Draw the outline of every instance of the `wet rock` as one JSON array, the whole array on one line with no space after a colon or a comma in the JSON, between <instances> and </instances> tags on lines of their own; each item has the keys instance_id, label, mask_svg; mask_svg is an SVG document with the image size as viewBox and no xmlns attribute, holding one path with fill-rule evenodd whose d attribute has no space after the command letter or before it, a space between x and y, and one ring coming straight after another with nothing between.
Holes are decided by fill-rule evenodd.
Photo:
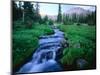
<instances>
[{"instance_id":1,"label":"wet rock","mask_svg":"<svg viewBox=\"0 0 100 75\"><path fill-rule=\"evenodd\" d=\"M67 41L64 39L63 39L59 42L61 43L63 47L67 47L67 43L66 45Z\"/></svg>"},{"instance_id":2,"label":"wet rock","mask_svg":"<svg viewBox=\"0 0 100 75\"><path fill-rule=\"evenodd\" d=\"M85 69L88 63L86 60L82 59L78 59L76 62L77 68L80 69Z\"/></svg>"}]
</instances>

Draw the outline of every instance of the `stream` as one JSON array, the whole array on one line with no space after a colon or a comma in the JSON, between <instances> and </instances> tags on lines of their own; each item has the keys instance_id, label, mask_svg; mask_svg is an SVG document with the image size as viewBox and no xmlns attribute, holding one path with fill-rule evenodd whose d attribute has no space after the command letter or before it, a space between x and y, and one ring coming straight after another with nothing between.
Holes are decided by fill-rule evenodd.
<instances>
[{"instance_id":1,"label":"stream","mask_svg":"<svg viewBox=\"0 0 100 75\"><path fill-rule=\"evenodd\" d=\"M57 28L56 26L54 26L50 27L54 30L54 34L50 35L42 36L40 36L39 42L39 46L36 50L32 57L32 60L28 62L23 66L22 66L18 72L16 73L34 73L45 72L49 72L62 71L63 70L59 63L58 62L58 61L60 58L63 52L63 48L66 47L67 47L66 41L64 37L64 33Z\"/></svg>"}]
</instances>

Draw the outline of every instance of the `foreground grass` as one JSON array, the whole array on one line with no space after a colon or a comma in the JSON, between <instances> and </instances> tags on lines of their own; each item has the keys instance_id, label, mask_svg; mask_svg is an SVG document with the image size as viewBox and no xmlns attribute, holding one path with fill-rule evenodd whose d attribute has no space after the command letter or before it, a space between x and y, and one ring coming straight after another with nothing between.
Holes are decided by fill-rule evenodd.
<instances>
[{"instance_id":1,"label":"foreground grass","mask_svg":"<svg viewBox=\"0 0 100 75\"><path fill-rule=\"evenodd\" d=\"M68 40L69 44L69 47L64 49L63 54L63 58L62 56L61 63L64 65L72 65L75 61L77 59L81 58L85 59L88 63L88 68L93 68L95 65L95 60L96 62L95 56L96 50L95 52L96 48L96 30L95 26L84 26L80 25L82 26L72 25L60 25L59 27L64 33L65 31L65 38L66 38L70 39Z\"/></svg>"},{"instance_id":2,"label":"foreground grass","mask_svg":"<svg viewBox=\"0 0 100 75\"><path fill-rule=\"evenodd\" d=\"M54 31L47 26L49 25L45 25L33 24L33 27L30 29L24 28L22 27L14 28L13 33L13 67L16 71L16 68L20 67L28 58L29 60L29 58L33 53L38 46L38 44L39 36L52 34L53 32ZM22 23L17 23L17 25L20 24L21 24ZM20 26L22 25L18 25Z\"/></svg>"}]
</instances>

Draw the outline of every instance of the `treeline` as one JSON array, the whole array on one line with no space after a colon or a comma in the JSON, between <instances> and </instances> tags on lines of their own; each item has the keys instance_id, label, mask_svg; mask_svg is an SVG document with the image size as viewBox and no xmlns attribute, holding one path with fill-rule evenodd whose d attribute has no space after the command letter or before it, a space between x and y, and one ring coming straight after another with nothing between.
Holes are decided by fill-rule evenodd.
<instances>
[{"instance_id":1,"label":"treeline","mask_svg":"<svg viewBox=\"0 0 100 75\"><path fill-rule=\"evenodd\" d=\"M21 23L24 23L27 27L31 28L33 26L31 25L35 23L44 24L48 24L46 23L50 24L53 24L53 21L50 19L48 19L48 16L46 16L42 18L39 12L40 8L39 7L39 3L37 2L34 4L33 4L30 2L23 2L19 1L17 4L14 0L12 3L12 8L13 12L12 10L13 14L12 12L13 16L13 22L19 20L23 22Z\"/></svg>"},{"instance_id":2,"label":"treeline","mask_svg":"<svg viewBox=\"0 0 100 75\"><path fill-rule=\"evenodd\" d=\"M60 14L62 13L61 10L61 4L59 4L58 14L57 18L57 22L65 24L69 24L78 23L76 24L80 25L80 23L85 23L89 25L96 25L96 10L90 13L90 12L85 15L84 14L80 14L80 15L76 13L70 14L72 15L67 14L63 13L65 14Z\"/></svg>"},{"instance_id":3,"label":"treeline","mask_svg":"<svg viewBox=\"0 0 100 75\"><path fill-rule=\"evenodd\" d=\"M84 23L90 25L96 25L96 11L94 12L89 13L86 15L82 14L78 15L75 13L71 15L65 14L63 14L63 18L61 19L63 19L63 23L66 24L77 23L79 26L80 23Z\"/></svg>"},{"instance_id":4,"label":"treeline","mask_svg":"<svg viewBox=\"0 0 100 75\"><path fill-rule=\"evenodd\" d=\"M44 24L51 24L52 26L53 22L54 22L66 24L70 24L77 23L79 25L81 24L79 23L84 23L90 25L96 25L96 10L93 12L89 13L86 15L83 14L77 15L77 13L75 13L71 15L66 14L62 14L61 8L61 4L59 2L58 7L58 13L56 21L53 20L49 18L48 18L47 14L45 17L41 17L40 13L39 10L40 12L40 7L38 2L35 2L34 4L31 2L23 2L19 1L17 4L14 0L12 4L13 12L13 21L15 21L19 20L23 22L27 27L31 28L33 26L31 25L35 23Z\"/></svg>"}]
</instances>

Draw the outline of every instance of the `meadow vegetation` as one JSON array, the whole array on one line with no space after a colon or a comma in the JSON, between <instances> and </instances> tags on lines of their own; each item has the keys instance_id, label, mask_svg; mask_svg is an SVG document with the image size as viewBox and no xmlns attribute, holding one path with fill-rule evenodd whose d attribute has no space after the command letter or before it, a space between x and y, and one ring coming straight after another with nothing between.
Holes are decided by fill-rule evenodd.
<instances>
[{"instance_id":1,"label":"meadow vegetation","mask_svg":"<svg viewBox=\"0 0 100 75\"><path fill-rule=\"evenodd\" d=\"M12 51L14 56L13 57L13 67L16 68L23 64L25 61L26 60L30 58L30 57L38 46L39 36L53 34L53 30L51 28L50 29L48 25L45 25L41 24L41 25L37 23L33 24L31 29L27 28L25 28L25 25L20 21L16 21L14 25L15 27L14 26L13 30L14 28L12 37L13 39L13 51Z\"/></svg>"},{"instance_id":2,"label":"meadow vegetation","mask_svg":"<svg viewBox=\"0 0 100 75\"><path fill-rule=\"evenodd\" d=\"M96 65L94 65L96 60L95 56L96 54L96 50L95 52L96 48L96 28L95 26L91 26L85 25L87 26L81 25L80 26L74 25L59 25L59 27L65 34L65 38L68 38L69 47L64 49L63 52L63 57L61 59L61 63L64 65L70 65L74 64L75 66L74 62L78 59L81 58L86 60L88 62L88 66L85 68L92 68Z\"/></svg>"}]
</instances>

